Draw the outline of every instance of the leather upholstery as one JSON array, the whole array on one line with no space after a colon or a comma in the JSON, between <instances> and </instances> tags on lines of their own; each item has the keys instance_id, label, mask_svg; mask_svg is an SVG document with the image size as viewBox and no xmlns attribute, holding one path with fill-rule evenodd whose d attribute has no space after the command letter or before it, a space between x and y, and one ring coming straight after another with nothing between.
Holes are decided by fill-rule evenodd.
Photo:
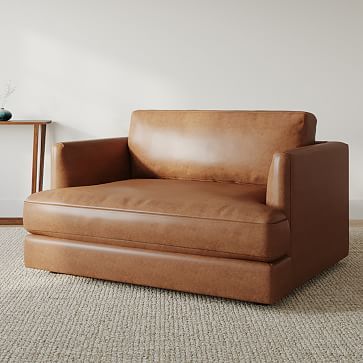
<instances>
[{"instance_id":1,"label":"leather upholstery","mask_svg":"<svg viewBox=\"0 0 363 363\"><path fill-rule=\"evenodd\" d=\"M69 142L58 143L53 146L52 153L52 188L62 188L76 186L91 185L104 183L126 179L130 176L129 153L127 143L127 138L122 138L104 139Z\"/></svg>"},{"instance_id":2,"label":"leather upholstery","mask_svg":"<svg viewBox=\"0 0 363 363\"><path fill-rule=\"evenodd\" d=\"M129 138L129 145L132 161L132 178L156 178L225 181L241 183L249 183L266 184L270 163L274 153L314 143L315 138L316 120L314 115L304 112L268 111L135 111L132 115Z\"/></svg>"},{"instance_id":3,"label":"leather upholstery","mask_svg":"<svg viewBox=\"0 0 363 363\"><path fill-rule=\"evenodd\" d=\"M265 205L266 190L264 186L248 184L227 184L208 182L169 180L134 179L100 185L52 190L31 195L25 203L24 214L25 227L32 233L69 239L100 242L122 246L223 257L241 258L264 261L273 261L287 253L289 245L289 227L286 215Z\"/></svg>"},{"instance_id":4,"label":"leather upholstery","mask_svg":"<svg viewBox=\"0 0 363 363\"><path fill-rule=\"evenodd\" d=\"M291 288L289 278L291 267L291 258L285 258L271 263L191 255L113 246L95 243L87 243L33 235L28 235L24 242L25 266L51 271L116 281L124 281L130 283L229 298L268 304L274 303L286 295Z\"/></svg>"},{"instance_id":5,"label":"leather upholstery","mask_svg":"<svg viewBox=\"0 0 363 363\"><path fill-rule=\"evenodd\" d=\"M291 235L290 255L293 262L293 282L297 286L348 255L349 245L349 198L348 145L338 142L321 142L313 145L275 154L270 170L267 191L266 203L275 209L283 211L288 217L290 225Z\"/></svg>"},{"instance_id":6,"label":"leather upholstery","mask_svg":"<svg viewBox=\"0 0 363 363\"><path fill-rule=\"evenodd\" d=\"M348 146L338 142L314 143L316 118L306 112L218 111L138 111L133 114L129 138L64 143L56 145L53 151L52 184L54 189L31 195L24 205L24 226L31 233L25 240L24 258L25 266L59 272L265 303L273 303L297 286L348 255Z\"/></svg>"}]
</instances>

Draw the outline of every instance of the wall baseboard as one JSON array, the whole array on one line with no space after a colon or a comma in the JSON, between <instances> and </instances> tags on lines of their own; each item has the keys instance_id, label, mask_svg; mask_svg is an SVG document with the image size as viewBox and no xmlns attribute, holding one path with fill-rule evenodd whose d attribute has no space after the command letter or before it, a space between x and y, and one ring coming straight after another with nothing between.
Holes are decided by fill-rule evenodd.
<instances>
[{"instance_id":1,"label":"wall baseboard","mask_svg":"<svg viewBox=\"0 0 363 363\"><path fill-rule=\"evenodd\" d=\"M21 218L1 218L0 216L0 226L3 225L8 225L6 226L13 225L23 225L23 219Z\"/></svg>"}]
</instances>

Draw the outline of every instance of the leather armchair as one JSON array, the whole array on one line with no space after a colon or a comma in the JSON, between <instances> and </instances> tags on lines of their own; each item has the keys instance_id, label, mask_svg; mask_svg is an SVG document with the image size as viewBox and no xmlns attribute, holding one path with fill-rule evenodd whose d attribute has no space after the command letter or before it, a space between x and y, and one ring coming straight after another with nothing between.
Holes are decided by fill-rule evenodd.
<instances>
[{"instance_id":1,"label":"leather armchair","mask_svg":"<svg viewBox=\"0 0 363 363\"><path fill-rule=\"evenodd\" d=\"M26 200L24 208L24 226L29 232L24 245L25 266L51 271L270 304L275 302L312 277L348 255L348 145L338 142L315 142L316 118L307 112L275 111L135 111L132 116L129 137L60 143L54 146L52 156L52 189L32 195Z\"/></svg>"}]
</instances>

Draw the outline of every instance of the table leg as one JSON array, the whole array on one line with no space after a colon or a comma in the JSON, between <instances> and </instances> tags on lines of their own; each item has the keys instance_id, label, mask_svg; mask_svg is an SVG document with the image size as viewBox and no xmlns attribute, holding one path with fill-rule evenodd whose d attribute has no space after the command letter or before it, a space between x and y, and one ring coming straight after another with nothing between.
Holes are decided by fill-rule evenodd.
<instances>
[{"instance_id":1,"label":"table leg","mask_svg":"<svg viewBox=\"0 0 363 363\"><path fill-rule=\"evenodd\" d=\"M38 191L42 191L43 189L43 185L44 165L44 161L45 147L46 129L46 125L44 124L45 125L41 125L41 133L40 152L39 172L39 178Z\"/></svg>"},{"instance_id":2,"label":"table leg","mask_svg":"<svg viewBox=\"0 0 363 363\"><path fill-rule=\"evenodd\" d=\"M36 192L37 182L37 174L38 154L38 147L39 129L39 125L35 123L34 127L33 142L33 151L32 170L32 181L31 192L32 194Z\"/></svg>"}]
</instances>

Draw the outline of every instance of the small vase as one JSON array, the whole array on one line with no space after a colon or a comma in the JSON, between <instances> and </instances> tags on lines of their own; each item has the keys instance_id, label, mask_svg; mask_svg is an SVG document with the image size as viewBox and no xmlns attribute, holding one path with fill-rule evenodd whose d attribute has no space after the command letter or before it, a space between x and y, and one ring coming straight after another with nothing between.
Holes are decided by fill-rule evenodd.
<instances>
[{"instance_id":1,"label":"small vase","mask_svg":"<svg viewBox=\"0 0 363 363\"><path fill-rule=\"evenodd\" d=\"M3 108L1 108L0 111L0 121L7 121L11 119L12 115L13 114L9 111Z\"/></svg>"}]
</instances>

